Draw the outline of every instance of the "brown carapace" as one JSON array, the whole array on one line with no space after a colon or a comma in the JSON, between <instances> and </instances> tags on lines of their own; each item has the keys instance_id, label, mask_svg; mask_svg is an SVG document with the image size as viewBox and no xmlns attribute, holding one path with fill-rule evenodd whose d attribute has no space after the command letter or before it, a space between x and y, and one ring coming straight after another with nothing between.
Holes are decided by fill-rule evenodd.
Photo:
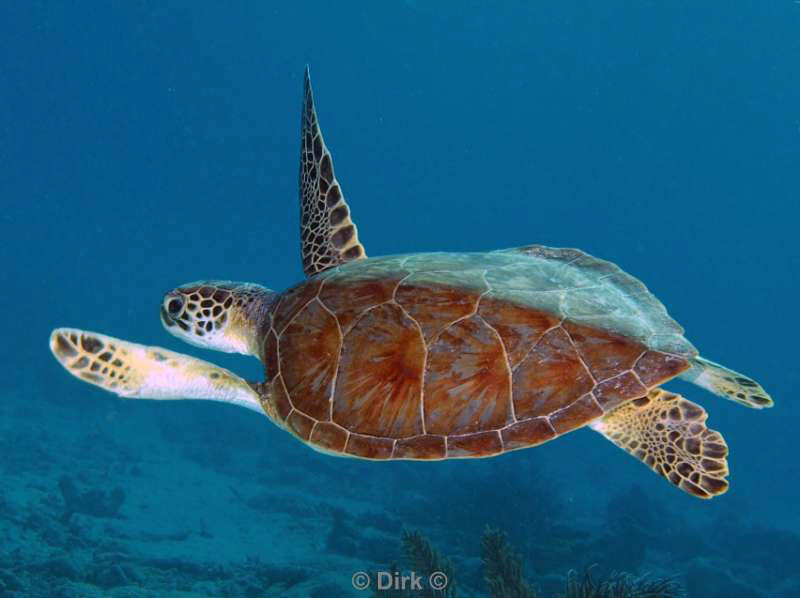
<instances>
[{"instance_id":1,"label":"brown carapace","mask_svg":"<svg viewBox=\"0 0 800 598\"><path fill-rule=\"evenodd\" d=\"M374 459L433 459L492 456L506 451L537 445L603 416L625 402L647 395L649 390L689 368L688 359L647 347L641 342L488 294L488 289L464 289L407 281L408 272L389 273L381 278L314 277L287 292L275 305L270 329L265 338L264 358L278 417L293 434L323 450Z\"/></svg>"}]
</instances>

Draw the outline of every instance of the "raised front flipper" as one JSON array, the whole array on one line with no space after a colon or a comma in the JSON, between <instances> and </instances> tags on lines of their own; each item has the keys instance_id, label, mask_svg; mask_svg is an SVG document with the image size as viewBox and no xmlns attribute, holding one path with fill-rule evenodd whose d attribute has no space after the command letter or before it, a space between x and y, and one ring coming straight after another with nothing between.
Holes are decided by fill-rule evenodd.
<instances>
[{"instance_id":1,"label":"raised front flipper","mask_svg":"<svg viewBox=\"0 0 800 598\"><path fill-rule=\"evenodd\" d=\"M69 373L84 381L126 398L153 399L206 399L232 403L264 414L258 392L249 383L227 370L201 360L157 347L150 347L83 330L64 328L58 328L51 333L50 348L55 357Z\"/></svg>"},{"instance_id":2,"label":"raised front flipper","mask_svg":"<svg viewBox=\"0 0 800 598\"><path fill-rule=\"evenodd\" d=\"M728 485L727 445L719 433L706 427L707 414L703 408L678 395L654 388L647 396L622 405L605 416L588 425L621 448L639 459L674 485L694 496L707 499L727 491Z\"/></svg>"},{"instance_id":3,"label":"raised front flipper","mask_svg":"<svg viewBox=\"0 0 800 598\"><path fill-rule=\"evenodd\" d=\"M302 254L304 273L309 277L317 273L345 262L366 257L364 248L359 241L356 227L350 217L350 212L334 174L331 155L324 142L316 114L308 67L305 72L304 98L302 114L302 143L299 182L300 191Z\"/></svg>"}]
</instances>

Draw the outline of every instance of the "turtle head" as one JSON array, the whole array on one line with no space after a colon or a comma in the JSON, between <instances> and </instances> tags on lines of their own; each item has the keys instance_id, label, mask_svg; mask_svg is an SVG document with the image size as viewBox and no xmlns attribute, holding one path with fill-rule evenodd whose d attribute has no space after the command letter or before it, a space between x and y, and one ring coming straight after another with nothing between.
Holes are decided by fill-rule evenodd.
<instances>
[{"instance_id":1,"label":"turtle head","mask_svg":"<svg viewBox=\"0 0 800 598\"><path fill-rule=\"evenodd\" d=\"M261 357L261 332L269 327L270 309L277 294L257 284L224 281L199 281L178 287L164 294L160 311L161 321L166 330L175 336L195 346L226 352L246 354Z\"/></svg>"}]
</instances>

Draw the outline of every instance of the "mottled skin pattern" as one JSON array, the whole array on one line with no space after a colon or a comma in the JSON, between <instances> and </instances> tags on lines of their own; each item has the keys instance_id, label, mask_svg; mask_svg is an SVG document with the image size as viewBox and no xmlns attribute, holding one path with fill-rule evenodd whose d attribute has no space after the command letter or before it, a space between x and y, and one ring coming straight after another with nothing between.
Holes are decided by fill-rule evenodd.
<instances>
[{"instance_id":1,"label":"mottled skin pattern","mask_svg":"<svg viewBox=\"0 0 800 598\"><path fill-rule=\"evenodd\" d=\"M162 323L167 330L178 328L185 333L182 338L195 345L205 347L209 341L214 342L218 350L256 355L260 355L260 344L248 331L264 322L277 294L257 284L219 281L207 285L205 280L180 286L167 294L162 302L160 313Z\"/></svg>"},{"instance_id":2,"label":"mottled skin pattern","mask_svg":"<svg viewBox=\"0 0 800 598\"><path fill-rule=\"evenodd\" d=\"M603 311L604 297L610 306L619 292L631 298L631 289L641 284L617 268L576 251L531 247L518 250L485 254L435 254L382 258L352 263L314 277L286 292L275 302L268 328L263 330L267 385L264 399L281 424L304 441L326 451L373 459L434 459L490 456L539 444L596 420L627 401L643 397L653 388L688 369L695 351L679 334L680 328L658 309L651 295L642 293L621 312L616 308ZM617 317L616 332L586 324ZM595 268L575 265L579 258L593 261Z\"/></svg>"},{"instance_id":3,"label":"mottled skin pattern","mask_svg":"<svg viewBox=\"0 0 800 598\"><path fill-rule=\"evenodd\" d=\"M366 257L363 246L359 243L356 226L352 221L339 184L335 177L330 153L325 145L317 119L308 69L306 69L304 80L304 97L302 113L302 127L301 160L299 182L301 201L301 231L303 267L305 274L309 276L346 261Z\"/></svg>"},{"instance_id":4,"label":"mottled skin pattern","mask_svg":"<svg viewBox=\"0 0 800 598\"><path fill-rule=\"evenodd\" d=\"M590 426L603 434L622 449L639 459L652 469L686 492L701 498L710 498L727 490L728 467L727 463L728 447L719 432L706 428L707 414L703 408L677 395L655 388L645 396L626 403L617 409L613 418L592 422Z\"/></svg>"}]
</instances>

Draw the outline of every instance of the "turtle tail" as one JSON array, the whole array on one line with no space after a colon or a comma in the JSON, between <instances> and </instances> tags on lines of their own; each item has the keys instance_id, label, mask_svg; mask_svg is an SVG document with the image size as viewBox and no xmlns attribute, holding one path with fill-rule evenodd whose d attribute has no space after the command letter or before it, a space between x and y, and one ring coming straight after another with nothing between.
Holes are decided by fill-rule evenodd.
<instances>
[{"instance_id":1,"label":"turtle tail","mask_svg":"<svg viewBox=\"0 0 800 598\"><path fill-rule=\"evenodd\" d=\"M748 407L759 409L773 406L773 401L767 392L756 382L750 378L704 358L698 356L690 360L691 367L683 373L680 377L713 393Z\"/></svg>"}]
</instances>

